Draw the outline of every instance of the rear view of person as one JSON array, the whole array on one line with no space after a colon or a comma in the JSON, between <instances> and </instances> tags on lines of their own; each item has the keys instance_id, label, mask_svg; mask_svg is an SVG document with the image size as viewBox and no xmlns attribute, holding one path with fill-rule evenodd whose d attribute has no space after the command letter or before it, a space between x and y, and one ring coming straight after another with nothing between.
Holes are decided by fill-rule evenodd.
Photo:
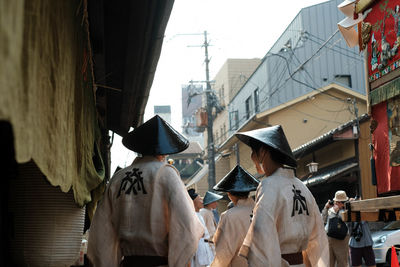
<instances>
[{"instance_id":1,"label":"rear view of person","mask_svg":"<svg viewBox=\"0 0 400 267\"><path fill-rule=\"evenodd\" d=\"M227 192L229 198L234 204L234 206L221 214L221 218L219 223L213 240L215 245L216 254L214 260L211 265L211 267L247 267L247 260L244 258L239 256L238 253L250 225L252 212L254 205L254 200L248 196L251 191L255 191L260 182L238 165L228 173L213 189L217 191Z\"/></svg>"},{"instance_id":2,"label":"rear view of person","mask_svg":"<svg viewBox=\"0 0 400 267\"><path fill-rule=\"evenodd\" d=\"M199 212L203 207L203 200L200 195L197 194L193 188L188 190L188 193L193 202L196 214L201 222L202 226L204 230L204 234L198 242L198 247L196 252L192 258L191 261L190 267L204 267L209 265L213 261L214 257L214 253L209 243L210 241L210 235L206 226L203 218Z\"/></svg>"},{"instance_id":3,"label":"rear view of person","mask_svg":"<svg viewBox=\"0 0 400 267\"><path fill-rule=\"evenodd\" d=\"M213 211L214 210L216 209L217 205L217 201L221 199L223 197L219 195L209 191L207 191L204 197L203 202L204 208L200 209L200 213L204 220L206 226L210 235L210 239L212 239L216 230L217 224Z\"/></svg>"},{"instance_id":4,"label":"rear view of person","mask_svg":"<svg viewBox=\"0 0 400 267\"><path fill-rule=\"evenodd\" d=\"M327 238L317 204L312 194L302 181L295 177L293 169L297 164L281 126L278 125L246 132L240 132L235 134L241 141L251 147L252 151L251 158L259 174L266 175L256 191L256 201L253 218L246 237L240 250L240 254L247 258L249 266L277 267L282 266L304 266L303 251L308 258L312 266L323 267L327 266L329 259Z\"/></svg>"},{"instance_id":5,"label":"rear view of person","mask_svg":"<svg viewBox=\"0 0 400 267\"><path fill-rule=\"evenodd\" d=\"M141 266L145 267L158 266L171 266L184 267L188 265L197 248L198 241L204 233L202 225L195 213L194 207L177 170L165 161L166 155L177 153L188 148L189 142L160 117L156 115L124 137L122 142L127 148L141 155L133 161L132 165L115 173L107 187L102 200L98 206L91 225L88 247L88 257L94 266L114 267Z\"/></svg>"},{"instance_id":6,"label":"rear view of person","mask_svg":"<svg viewBox=\"0 0 400 267\"><path fill-rule=\"evenodd\" d=\"M351 261L351 265L354 267L361 267L362 260L364 260L366 267L376 267L375 256L374 251L372 247L373 243L369 226L367 221L362 221L360 222L351 222L351 232L349 244ZM357 199L350 198L349 201L352 201Z\"/></svg>"}]
</instances>

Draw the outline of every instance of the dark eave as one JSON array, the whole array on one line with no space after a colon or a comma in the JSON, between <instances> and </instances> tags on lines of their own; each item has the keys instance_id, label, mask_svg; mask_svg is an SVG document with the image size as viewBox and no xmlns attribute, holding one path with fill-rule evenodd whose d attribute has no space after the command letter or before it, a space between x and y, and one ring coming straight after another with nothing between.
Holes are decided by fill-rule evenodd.
<instances>
[{"instance_id":1,"label":"dark eave","mask_svg":"<svg viewBox=\"0 0 400 267\"><path fill-rule=\"evenodd\" d=\"M127 133L130 127L136 127L142 123L145 109L161 50L164 34L174 1L168 0L127 1L119 0L113 1L107 0L88 0L88 6L89 28L94 68L95 82L97 86L96 99L97 106L106 128L123 136Z\"/></svg>"},{"instance_id":2,"label":"dark eave","mask_svg":"<svg viewBox=\"0 0 400 267\"><path fill-rule=\"evenodd\" d=\"M322 184L331 182L337 178L339 178L343 176L347 173L351 172L357 169L358 168L358 164L359 163L355 162L355 159L351 159L351 160L346 161L330 166L321 170L320 170L312 176L310 177L306 177L302 180L305 185L309 187Z\"/></svg>"}]
</instances>

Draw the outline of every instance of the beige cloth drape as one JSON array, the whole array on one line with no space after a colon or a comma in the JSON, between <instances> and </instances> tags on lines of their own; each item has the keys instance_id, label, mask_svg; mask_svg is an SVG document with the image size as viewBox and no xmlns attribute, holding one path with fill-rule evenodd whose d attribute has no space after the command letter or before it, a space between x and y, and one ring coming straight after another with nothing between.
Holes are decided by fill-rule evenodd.
<instances>
[{"instance_id":1,"label":"beige cloth drape","mask_svg":"<svg viewBox=\"0 0 400 267\"><path fill-rule=\"evenodd\" d=\"M118 267L122 256L126 255L149 256L157 256L168 257L169 266L183 267L187 265L196 251L198 242L204 233L203 227L196 215L193 204L177 171L173 166L156 160L156 158L148 157L136 158L132 165L116 173L108 185L103 199L99 204L91 226L88 247L88 256L95 266Z\"/></svg>"},{"instance_id":2,"label":"beige cloth drape","mask_svg":"<svg viewBox=\"0 0 400 267\"><path fill-rule=\"evenodd\" d=\"M317 205L313 196L306 186L298 179L294 175L293 170L289 169L280 168L271 175L267 177L262 181L257 189L253 220L250 226L242 247L240 253L248 258L248 262L251 267L258 266L269 267L288 266L287 262L281 258L281 254L285 254L301 252L305 250L312 265L318 267L328 266L329 262L329 250L327 237L324 228L322 219Z\"/></svg>"},{"instance_id":3,"label":"beige cloth drape","mask_svg":"<svg viewBox=\"0 0 400 267\"><path fill-rule=\"evenodd\" d=\"M254 201L251 197L246 199L239 199L235 206L221 214L221 217L213 240L215 245L216 254L214 260L211 265L211 267L248 267L247 260L243 257L239 256L238 253L249 228L251 221L251 216L254 205Z\"/></svg>"},{"instance_id":4,"label":"beige cloth drape","mask_svg":"<svg viewBox=\"0 0 400 267\"><path fill-rule=\"evenodd\" d=\"M17 1L7 0L0 2L0 120L5 120L11 123L14 134L15 155L18 163L23 163L33 160L50 183L54 186L59 186L64 193L73 190L76 204L82 206L96 198L95 188L101 193L105 171L98 148L100 138L92 79L89 48L83 15L84 1Z\"/></svg>"}]
</instances>

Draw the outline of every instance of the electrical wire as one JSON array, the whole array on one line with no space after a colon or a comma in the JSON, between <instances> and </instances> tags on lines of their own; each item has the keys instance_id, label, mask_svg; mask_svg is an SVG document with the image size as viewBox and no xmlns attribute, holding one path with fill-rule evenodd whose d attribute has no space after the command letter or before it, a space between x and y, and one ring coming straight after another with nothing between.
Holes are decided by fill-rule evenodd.
<instances>
[{"instance_id":1,"label":"electrical wire","mask_svg":"<svg viewBox=\"0 0 400 267\"><path fill-rule=\"evenodd\" d=\"M311 75L306 68L303 69L304 71L313 83L316 88L321 87L321 85L316 83L316 82L312 76ZM293 50L294 49L290 49L290 50L292 53L294 57L297 61L300 65L301 63L301 62L295 54ZM303 74L304 80L306 80L306 78Z\"/></svg>"},{"instance_id":2,"label":"electrical wire","mask_svg":"<svg viewBox=\"0 0 400 267\"><path fill-rule=\"evenodd\" d=\"M355 52L343 47L336 45L334 46L344 51L352 54L358 57L361 56L357 53L355 53ZM310 36L318 40L323 42L324 40L321 38L311 33L306 31L305 34ZM336 51L331 47L327 47L330 49Z\"/></svg>"},{"instance_id":3,"label":"electrical wire","mask_svg":"<svg viewBox=\"0 0 400 267\"><path fill-rule=\"evenodd\" d=\"M361 57L356 57L349 55L347 55L340 51L333 49L335 48L329 47L325 47L328 49L332 50L332 51L347 57L358 61L363 62L363 58ZM314 43L320 45L321 45L321 43L311 38L309 38L307 39Z\"/></svg>"},{"instance_id":4,"label":"electrical wire","mask_svg":"<svg viewBox=\"0 0 400 267\"><path fill-rule=\"evenodd\" d=\"M289 76L285 80L283 83L278 86L258 104L261 106L267 101L280 89L291 79L294 81L314 90L318 91L323 94L330 96L332 98L347 104L347 99L343 99L339 97L332 95L304 82L300 81L293 77L298 71L303 70L307 70L303 67L321 51L336 34L338 32L338 28L323 44L320 44L320 46L308 59L298 66L294 72L290 72L290 66L287 58L281 55L272 53L268 53L265 57L272 56L277 56L283 58L286 63L286 68L288 72ZM299 112L305 115L307 115L316 119L324 120L330 122L337 123L341 123L341 122L323 119L313 115L298 111ZM250 119L247 114L240 118L235 125L241 125L242 121ZM314 84L318 84L312 79L312 76L306 71L306 72L313 82ZM230 131L232 130L232 125L229 125ZM345 110L346 109L342 109L337 111L338 112ZM274 84L279 84L280 80ZM266 82L264 86L262 87L266 87L267 82ZM306 39L312 41L309 37ZM251 79L247 81L252 82ZM284 74L284 71L280 72ZM350 111L351 114L354 113ZM328 48L331 49L333 48ZM297 59L299 62L298 58ZM260 92L261 94L261 89Z\"/></svg>"},{"instance_id":5,"label":"electrical wire","mask_svg":"<svg viewBox=\"0 0 400 267\"><path fill-rule=\"evenodd\" d=\"M290 70L289 63L286 58L281 55L277 54L272 54L271 52L271 55L277 56L282 58L286 61L287 69L289 73L289 77L284 81L286 82L291 79L298 83L302 84L303 85L319 92L330 96L334 99L341 101L347 101L347 98L346 100L330 94L321 90L320 89L310 85L295 78L294 77L294 73L291 73ZM269 96L271 96L276 93L279 88L278 88ZM306 60L307 63L310 60ZM300 68L295 69L298 71L299 69ZM301 64L304 65L304 64L305 63Z\"/></svg>"}]
</instances>

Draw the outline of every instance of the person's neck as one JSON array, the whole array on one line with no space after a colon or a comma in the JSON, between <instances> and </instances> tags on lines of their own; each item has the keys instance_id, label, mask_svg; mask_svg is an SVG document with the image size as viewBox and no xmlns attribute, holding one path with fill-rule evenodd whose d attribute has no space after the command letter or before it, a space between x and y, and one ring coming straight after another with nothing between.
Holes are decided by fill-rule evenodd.
<instances>
[{"instance_id":1,"label":"person's neck","mask_svg":"<svg viewBox=\"0 0 400 267\"><path fill-rule=\"evenodd\" d=\"M273 174L276 170L282 167L283 167L283 165L279 163L272 161L271 161L265 171L265 176L269 176Z\"/></svg>"},{"instance_id":2,"label":"person's neck","mask_svg":"<svg viewBox=\"0 0 400 267\"><path fill-rule=\"evenodd\" d=\"M166 156L164 155L155 155L155 157L158 161L163 162L165 160Z\"/></svg>"},{"instance_id":3,"label":"person's neck","mask_svg":"<svg viewBox=\"0 0 400 267\"><path fill-rule=\"evenodd\" d=\"M233 202L234 205L237 205L237 203L239 199L239 198L231 194L228 194L229 199Z\"/></svg>"}]
</instances>

